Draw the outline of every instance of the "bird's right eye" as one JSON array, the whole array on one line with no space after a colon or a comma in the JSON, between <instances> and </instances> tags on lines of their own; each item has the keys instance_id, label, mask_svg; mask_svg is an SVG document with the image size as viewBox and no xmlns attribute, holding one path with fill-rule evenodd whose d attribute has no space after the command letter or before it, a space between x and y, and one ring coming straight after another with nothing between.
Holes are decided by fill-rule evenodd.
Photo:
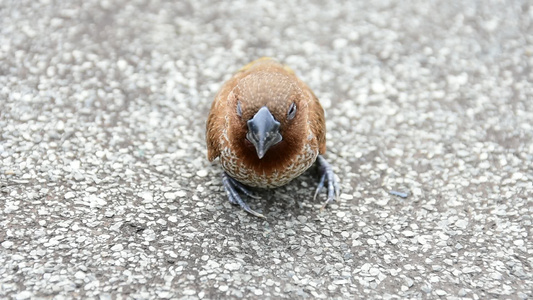
<instances>
[{"instance_id":1,"label":"bird's right eye","mask_svg":"<svg viewBox=\"0 0 533 300\"><path fill-rule=\"evenodd\" d=\"M239 101L237 101L237 108L236 108L238 116L241 117L242 117L242 113L241 102Z\"/></svg>"}]
</instances>

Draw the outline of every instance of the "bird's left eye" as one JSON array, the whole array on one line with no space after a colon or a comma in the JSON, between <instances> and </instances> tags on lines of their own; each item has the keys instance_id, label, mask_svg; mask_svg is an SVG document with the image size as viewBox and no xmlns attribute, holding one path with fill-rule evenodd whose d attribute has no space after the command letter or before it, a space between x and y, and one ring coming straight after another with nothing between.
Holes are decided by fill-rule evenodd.
<instances>
[{"instance_id":1,"label":"bird's left eye","mask_svg":"<svg viewBox=\"0 0 533 300\"><path fill-rule=\"evenodd\" d=\"M242 112L241 103L239 100L237 103L237 108L236 108L238 116L241 117L242 117Z\"/></svg>"},{"instance_id":2,"label":"bird's left eye","mask_svg":"<svg viewBox=\"0 0 533 300\"><path fill-rule=\"evenodd\" d=\"M289 108L287 115L287 119L290 120L291 120L295 117L296 113L297 110L296 105L295 103L292 103Z\"/></svg>"}]
</instances>

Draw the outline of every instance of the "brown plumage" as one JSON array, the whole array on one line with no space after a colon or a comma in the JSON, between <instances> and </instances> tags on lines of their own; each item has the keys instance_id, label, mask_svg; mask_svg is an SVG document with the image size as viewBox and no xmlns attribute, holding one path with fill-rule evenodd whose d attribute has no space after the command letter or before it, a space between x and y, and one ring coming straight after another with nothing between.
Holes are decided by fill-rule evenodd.
<instances>
[{"instance_id":1,"label":"brown plumage","mask_svg":"<svg viewBox=\"0 0 533 300\"><path fill-rule=\"evenodd\" d=\"M325 153L326 147L324 111L317 98L307 85L297 78L292 70L270 58L263 58L246 65L224 84L216 96L207 121L207 142L208 158L211 162L218 157L225 172L223 182L231 203L239 204L247 211L258 216L262 216L249 208L240 198L236 191L240 190L247 195L252 195L240 183L250 186L264 188L278 187L286 184L309 168L317 159L323 175L315 195L320 191L326 178L328 182L328 199L325 204L334 200L338 189L331 167L320 155Z\"/></svg>"}]
</instances>

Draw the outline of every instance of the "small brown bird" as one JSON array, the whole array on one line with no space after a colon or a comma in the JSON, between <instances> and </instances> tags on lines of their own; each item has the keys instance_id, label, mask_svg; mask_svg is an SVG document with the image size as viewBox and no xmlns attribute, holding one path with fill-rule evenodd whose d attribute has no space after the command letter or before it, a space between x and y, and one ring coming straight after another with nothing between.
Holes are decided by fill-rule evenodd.
<instances>
[{"instance_id":1,"label":"small brown bird","mask_svg":"<svg viewBox=\"0 0 533 300\"><path fill-rule=\"evenodd\" d=\"M219 156L224 171L222 181L230 202L239 205L246 211L259 217L265 216L252 210L241 198L237 191L251 197L255 197L245 186L265 188L275 188L286 184L301 174L317 161L320 173L320 179L315 194L315 199L327 180L327 199L322 207L338 198L339 187L331 167L322 156L326 150L326 135L324 111L318 100L310 88L297 77L291 69L270 58L261 58L245 66L223 85L214 100L207 122L207 141L208 159L212 161Z\"/></svg>"}]
</instances>

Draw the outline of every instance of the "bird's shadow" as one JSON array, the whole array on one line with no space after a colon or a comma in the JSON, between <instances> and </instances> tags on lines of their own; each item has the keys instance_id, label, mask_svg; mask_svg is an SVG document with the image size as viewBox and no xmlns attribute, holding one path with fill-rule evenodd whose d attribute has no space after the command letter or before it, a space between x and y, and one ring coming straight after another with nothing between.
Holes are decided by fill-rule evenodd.
<instances>
[{"instance_id":1,"label":"bird's shadow","mask_svg":"<svg viewBox=\"0 0 533 300\"><path fill-rule=\"evenodd\" d=\"M254 206L262 209L262 213L268 218L271 217L276 218L280 216L289 214L294 216L315 214L319 213L319 208L322 204L320 196L313 200L318 178L318 172L316 167L312 167L301 175L293 180L288 185L273 189L254 189L255 194L261 197L261 200L249 199L249 203L253 203Z\"/></svg>"}]
</instances>

